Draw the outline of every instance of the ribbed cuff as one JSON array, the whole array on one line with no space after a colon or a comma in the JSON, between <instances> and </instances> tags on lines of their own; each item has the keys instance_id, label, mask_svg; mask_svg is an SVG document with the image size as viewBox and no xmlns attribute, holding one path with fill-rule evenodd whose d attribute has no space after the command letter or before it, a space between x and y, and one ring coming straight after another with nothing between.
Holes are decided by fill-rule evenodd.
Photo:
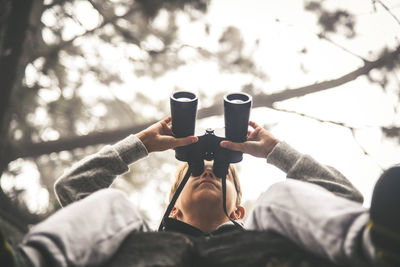
<instances>
[{"instance_id":1,"label":"ribbed cuff","mask_svg":"<svg viewBox=\"0 0 400 267\"><path fill-rule=\"evenodd\" d=\"M283 171L287 173L290 169L297 161L302 155L302 154L297 151L290 146L286 143L282 141L278 143L267 157L267 162L277 167Z\"/></svg>"},{"instance_id":2,"label":"ribbed cuff","mask_svg":"<svg viewBox=\"0 0 400 267\"><path fill-rule=\"evenodd\" d=\"M138 160L147 156L148 152L145 146L141 141L139 138L134 135L131 135L113 145L113 148L117 151L119 155L127 165L128 165Z\"/></svg>"},{"instance_id":3,"label":"ribbed cuff","mask_svg":"<svg viewBox=\"0 0 400 267\"><path fill-rule=\"evenodd\" d=\"M29 266L38 267L46 267L47 265L46 261L42 254L36 249L32 247L28 246L20 246L20 249L26 258L29 259L29 264L32 264Z\"/></svg>"}]
</instances>

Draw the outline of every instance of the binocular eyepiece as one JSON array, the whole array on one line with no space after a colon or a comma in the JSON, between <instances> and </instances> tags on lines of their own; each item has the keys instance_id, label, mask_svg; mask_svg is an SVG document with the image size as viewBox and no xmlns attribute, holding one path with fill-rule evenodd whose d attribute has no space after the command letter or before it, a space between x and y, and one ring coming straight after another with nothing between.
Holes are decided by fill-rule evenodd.
<instances>
[{"instance_id":1,"label":"binocular eyepiece","mask_svg":"<svg viewBox=\"0 0 400 267\"><path fill-rule=\"evenodd\" d=\"M249 117L252 104L252 97L244 93L232 93L224 96L224 110L225 132L225 137L217 137L212 129L207 129L204 135L198 136L199 140L197 143L181 147L175 148L175 156L177 160L188 162L192 167L192 175L198 176L204 171L204 160L214 160L213 171L217 177L224 177L228 172L229 164L240 162L243 156L242 152L228 150L220 147L219 143L224 140L236 142L244 142L247 140ZM190 92L181 91L173 94L170 98L173 136L179 138L194 135L195 131L195 124L197 111L198 99L195 94Z\"/></svg>"}]
</instances>

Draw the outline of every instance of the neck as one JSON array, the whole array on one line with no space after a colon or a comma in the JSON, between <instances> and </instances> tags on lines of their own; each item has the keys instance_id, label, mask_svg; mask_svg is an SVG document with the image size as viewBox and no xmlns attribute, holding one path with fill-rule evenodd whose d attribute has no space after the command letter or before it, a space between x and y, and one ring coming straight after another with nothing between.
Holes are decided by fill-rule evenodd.
<instances>
[{"instance_id":1,"label":"neck","mask_svg":"<svg viewBox=\"0 0 400 267\"><path fill-rule=\"evenodd\" d=\"M206 233L212 232L218 228L222 224L230 220L223 214L222 208L220 212L215 212L216 208L215 207L210 209L202 209L201 211L191 212L186 214L182 214L178 219L195 227Z\"/></svg>"}]
</instances>

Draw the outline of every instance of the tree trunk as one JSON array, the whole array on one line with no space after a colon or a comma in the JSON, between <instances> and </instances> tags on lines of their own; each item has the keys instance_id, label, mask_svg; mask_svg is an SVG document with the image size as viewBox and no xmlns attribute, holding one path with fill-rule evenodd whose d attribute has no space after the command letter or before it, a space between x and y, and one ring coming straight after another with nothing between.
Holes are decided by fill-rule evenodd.
<instances>
[{"instance_id":1,"label":"tree trunk","mask_svg":"<svg viewBox=\"0 0 400 267\"><path fill-rule=\"evenodd\" d=\"M32 7L33 0L0 0L0 82L1 93L0 102L0 178L7 165L11 147L9 143L9 126L11 119L11 106L13 94L15 90L21 84L26 63L21 63L21 59L23 54L23 47ZM40 220L36 216L30 215L29 212L21 210L7 197L0 187L0 222L2 226L12 234L12 239L17 240L21 237L22 233L27 230L28 224L36 223Z\"/></svg>"},{"instance_id":2,"label":"tree trunk","mask_svg":"<svg viewBox=\"0 0 400 267\"><path fill-rule=\"evenodd\" d=\"M7 153L8 136L8 132L11 115L9 111L11 96L16 84L20 82L19 76L23 73L23 70L19 68L19 63L22 53L25 36L33 0L1 0L0 5L2 10L0 14L0 83L1 87L0 108L0 177L7 163L4 159Z\"/></svg>"}]
</instances>

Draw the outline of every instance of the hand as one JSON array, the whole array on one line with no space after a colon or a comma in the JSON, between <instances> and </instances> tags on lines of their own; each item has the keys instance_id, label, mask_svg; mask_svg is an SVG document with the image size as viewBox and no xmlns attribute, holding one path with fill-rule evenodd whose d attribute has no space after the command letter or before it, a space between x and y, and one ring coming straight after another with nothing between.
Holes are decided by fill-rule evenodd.
<instances>
[{"instance_id":1,"label":"hand","mask_svg":"<svg viewBox=\"0 0 400 267\"><path fill-rule=\"evenodd\" d=\"M248 132L248 138L246 142L241 143L237 143L229 141L222 141L219 146L229 149L249 154L255 156L255 157L266 158L273 149L280 141L271 135L268 131L264 129L254 122L250 120L249 124L254 130Z\"/></svg>"},{"instance_id":2,"label":"hand","mask_svg":"<svg viewBox=\"0 0 400 267\"><path fill-rule=\"evenodd\" d=\"M188 145L197 142L198 138L194 136L191 136L183 138L176 138L172 136L172 126L169 125L172 119L170 116L152 125L146 129L138 133L136 136L142 141L149 153L156 151L162 151L173 148Z\"/></svg>"}]
</instances>

